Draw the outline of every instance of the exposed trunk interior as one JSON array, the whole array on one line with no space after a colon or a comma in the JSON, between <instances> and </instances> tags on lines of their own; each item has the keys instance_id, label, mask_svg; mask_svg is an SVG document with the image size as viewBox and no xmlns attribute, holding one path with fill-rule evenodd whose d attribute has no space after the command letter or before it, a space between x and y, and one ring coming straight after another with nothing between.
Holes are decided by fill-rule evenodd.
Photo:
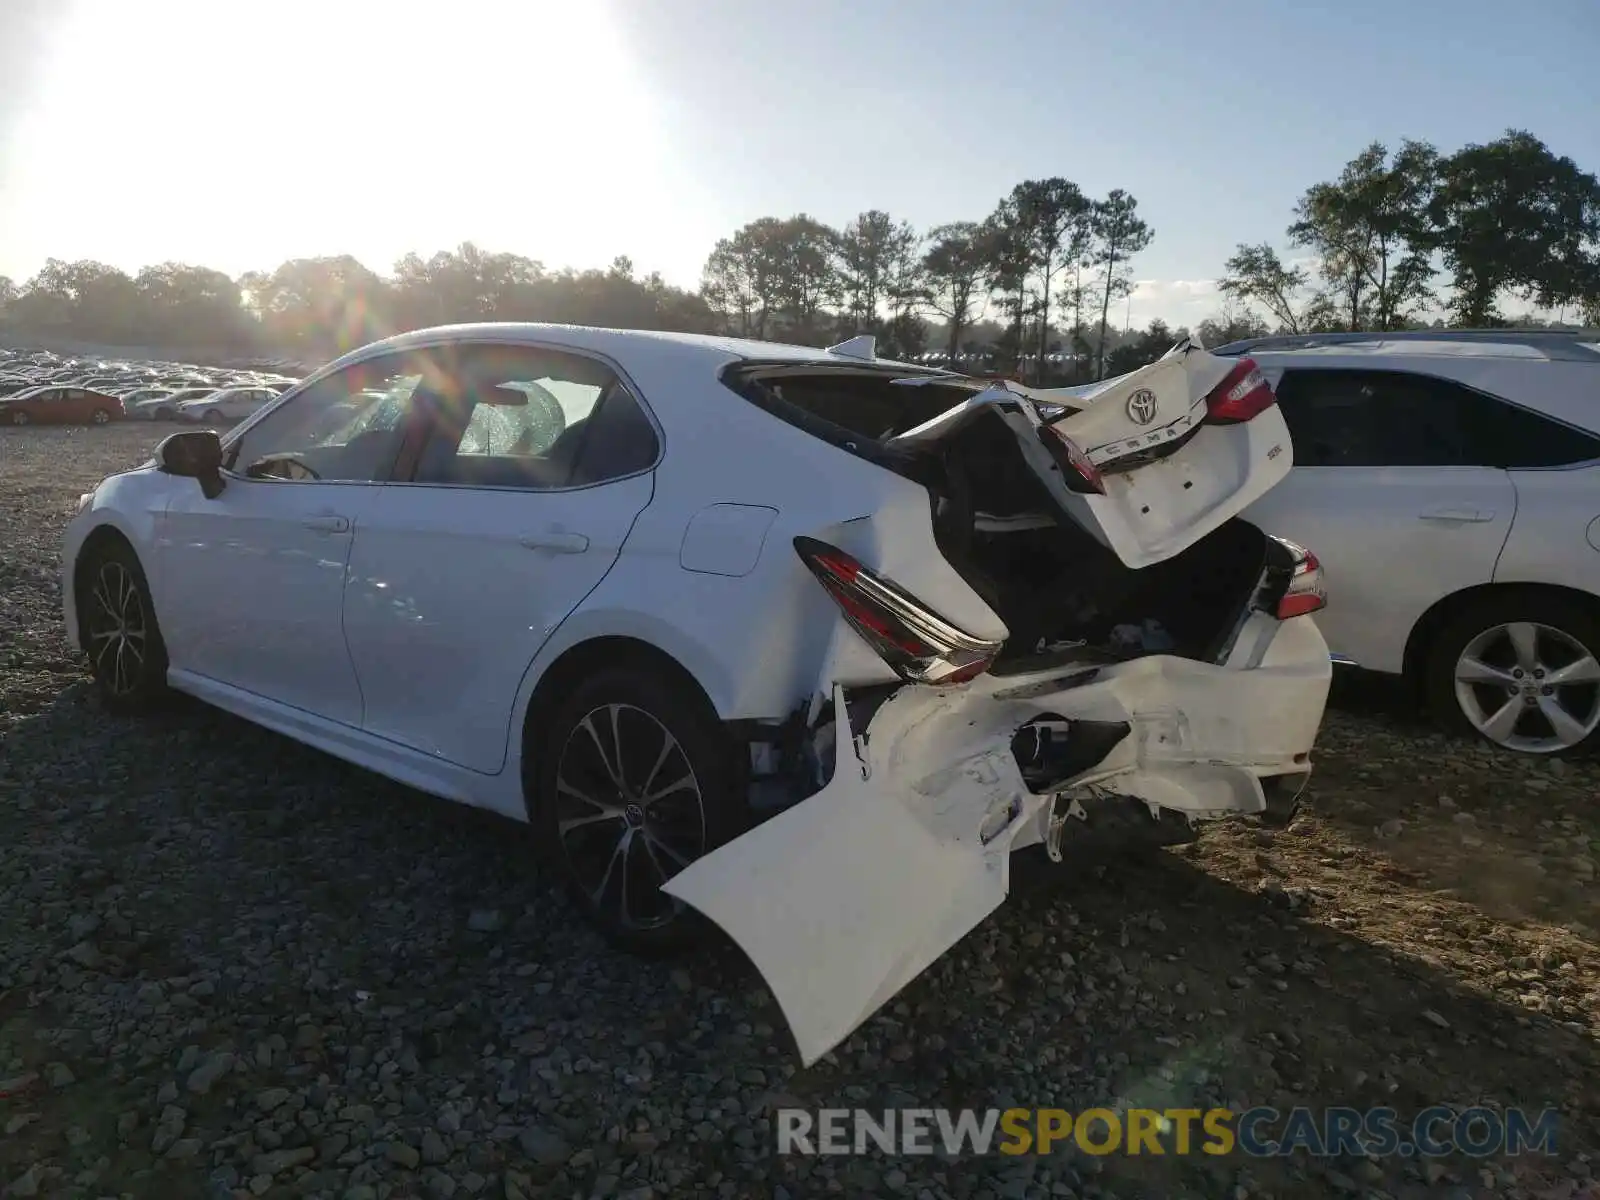
<instances>
[{"instance_id":1,"label":"exposed trunk interior","mask_svg":"<svg viewBox=\"0 0 1600 1200\"><path fill-rule=\"evenodd\" d=\"M995 608L1012 634L994 670L999 674L1046 665L1034 659L1077 661L1091 655L1121 659L1162 652L1203 661L1217 661L1257 585L1264 562L1266 539L1256 527L1236 518L1173 558L1140 570L1129 569L1092 539L1059 528L976 535L968 561L954 563Z\"/></svg>"},{"instance_id":2,"label":"exposed trunk interior","mask_svg":"<svg viewBox=\"0 0 1600 1200\"><path fill-rule=\"evenodd\" d=\"M1024 465L1013 436L992 414L973 423L944 448L942 495L936 503L935 530L944 554L1004 620L1011 634L995 672L1031 669L1053 659L1076 661L1095 656L1124 659L1155 652L1210 661L1217 657L1257 588L1270 545L1262 532L1244 520L1234 519L1172 558L1140 570L1130 569L1090 534L1063 518L1044 524L1043 517L1055 511L1042 485ZM1040 518L1035 527L1006 530L985 528L1032 514Z\"/></svg>"},{"instance_id":3,"label":"exposed trunk interior","mask_svg":"<svg viewBox=\"0 0 1600 1200\"><path fill-rule=\"evenodd\" d=\"M993 673L1010 674L1068 662L1119 660L1161 652L1211 662L1219 656L1256 589L1273 544L1256 527L1236 517L1170 559L1136 571L1063 513L1023 457L1014 434L994 411L984 413L941 442L913 449L883 442L938 415L973 393L958 380L907 387L892 380L912 372L799 364L751 364L724 377L725 384L766 411L846 451L929 487L936 539L944 555L1005 622L1011 635Z\"/></svg>"}]
</instances>

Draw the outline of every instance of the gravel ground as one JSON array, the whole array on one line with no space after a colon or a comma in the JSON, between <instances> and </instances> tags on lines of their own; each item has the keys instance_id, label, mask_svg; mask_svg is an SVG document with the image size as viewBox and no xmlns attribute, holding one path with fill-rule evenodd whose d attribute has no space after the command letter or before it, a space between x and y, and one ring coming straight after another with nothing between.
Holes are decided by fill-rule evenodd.
<instances>
[{"instance_id":1,"label":"gravel ground","mask_svg":"<svg viewBox=\"0 0 1600 1200\"><path fill-rule=\"evenodd\" d=\"M1137 866L1024 873L1013 899L822 1064L798 1071L777 1009L752 969L731 949L679 964L641 962L607 949L538 872L522 828L421 796L193 703L135 722L101 712L58 630L57 545L73 499L104 474L142 461L163 430L128 424L99 430L0 430L0 1178L9 1196L579 1197L865 1195L923 1197L1575 1196L1600 1175L1600 912L1600 769L1510 760L1430 731L1369 680L1342 681L1322 737L1308 814L1280 833L1240 826ZM1054 1105L1073 1108L1119 1103L1174 1106L1487 1104L1563 1110L1559 1155L1503 1161L1129 1157L780 1159L773 1154L773 1107Z\"/></svg>"}]
</instances>

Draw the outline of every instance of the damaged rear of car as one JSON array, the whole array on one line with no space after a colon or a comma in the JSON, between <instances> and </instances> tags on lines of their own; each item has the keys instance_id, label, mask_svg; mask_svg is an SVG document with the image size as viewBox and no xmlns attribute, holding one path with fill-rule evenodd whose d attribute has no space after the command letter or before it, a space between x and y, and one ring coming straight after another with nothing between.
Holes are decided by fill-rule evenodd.
<instances>
[{"instance_id":1,"label":"damaged rear of car","mask_svg":"<svg viewBox=\"0 0 1600 1200\"><path fill-rule=\"evenodd\" d=\"M1330 679L1329 655L1311 615L1325 603L1320 568L1311 552L1260 531L1237 514L1285 476L1293 460L1290 439L1269 385L1248 361L1222 359L1184 342L1156 364L1091 389L1043 391L841 357L826 362L740 361L724 370L723 384L772 416L926 489L926 513L884 510L792 537L793 550L839 613L813 692L773 751L789 794L777 814L675 874L662 889L716 921L756 963L781 1005L807 1065L827 1052L1004 900L1012 852L1040 844L1056 860L1074 845L1185 842L1203 821L1245 814L1286 820L1305 781Z\"/></svg>"}]
</instances>

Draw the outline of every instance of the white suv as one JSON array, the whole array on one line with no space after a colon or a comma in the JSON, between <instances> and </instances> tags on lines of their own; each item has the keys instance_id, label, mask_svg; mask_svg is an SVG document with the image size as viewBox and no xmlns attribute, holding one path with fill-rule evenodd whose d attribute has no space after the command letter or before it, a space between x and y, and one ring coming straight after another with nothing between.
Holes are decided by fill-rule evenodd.
<instances>
[{"instance_id":1,"label":"white suv","mask_svg":"<svg viewBox=\"0 0 1600 1200\"><path fill-rule=\"evenodd\" d=\"M1515 752L1550 754L1592 749L1600 740L1600 333L1505 329L1267 337L1226 345L1214 353L1252 358L1272 383L1292 435L1295 465L1288 479L1249 508L1249 519L1271 532L1314 546L1328 574L1332 602L1318 620L1336 659L1411 679L1434 713Z\"/></svg>"}]
</instances>

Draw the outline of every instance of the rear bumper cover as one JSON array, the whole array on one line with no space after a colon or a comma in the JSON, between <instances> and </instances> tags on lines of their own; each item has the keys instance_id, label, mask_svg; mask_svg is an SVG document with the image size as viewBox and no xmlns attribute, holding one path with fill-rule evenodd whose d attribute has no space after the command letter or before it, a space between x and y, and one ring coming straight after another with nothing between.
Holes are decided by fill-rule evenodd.
<instances>
[{"instance_id":1,"label":"rear bumper cover","mask_svg":"<svg viewBox=\"0 0 1600 1200\"><path fill-rule=\"evenodd\" d=\"M1133 799L1180 822L1269 812L1263 781L1305 775L1332 674L1326 645L1309 617L1283 622L1258 665L1245 670L1156 655L1108 666L1001 678L987 676L960 688L905 687L886 699L862 729L851 729L844 688L833 687L834 770L825 788L693 864L666 884L664 890L705 913L741 945L774 991L807 1065L833 1047L1005 900L1012 851L1047 840L1059 800ZM1019 728L1042 719L1061 723L1070 745L1073 722L1124 723L1129 729L1094 766L1035 791L1026 783L1011 744Z\"/></svg>"}]
</instances>

